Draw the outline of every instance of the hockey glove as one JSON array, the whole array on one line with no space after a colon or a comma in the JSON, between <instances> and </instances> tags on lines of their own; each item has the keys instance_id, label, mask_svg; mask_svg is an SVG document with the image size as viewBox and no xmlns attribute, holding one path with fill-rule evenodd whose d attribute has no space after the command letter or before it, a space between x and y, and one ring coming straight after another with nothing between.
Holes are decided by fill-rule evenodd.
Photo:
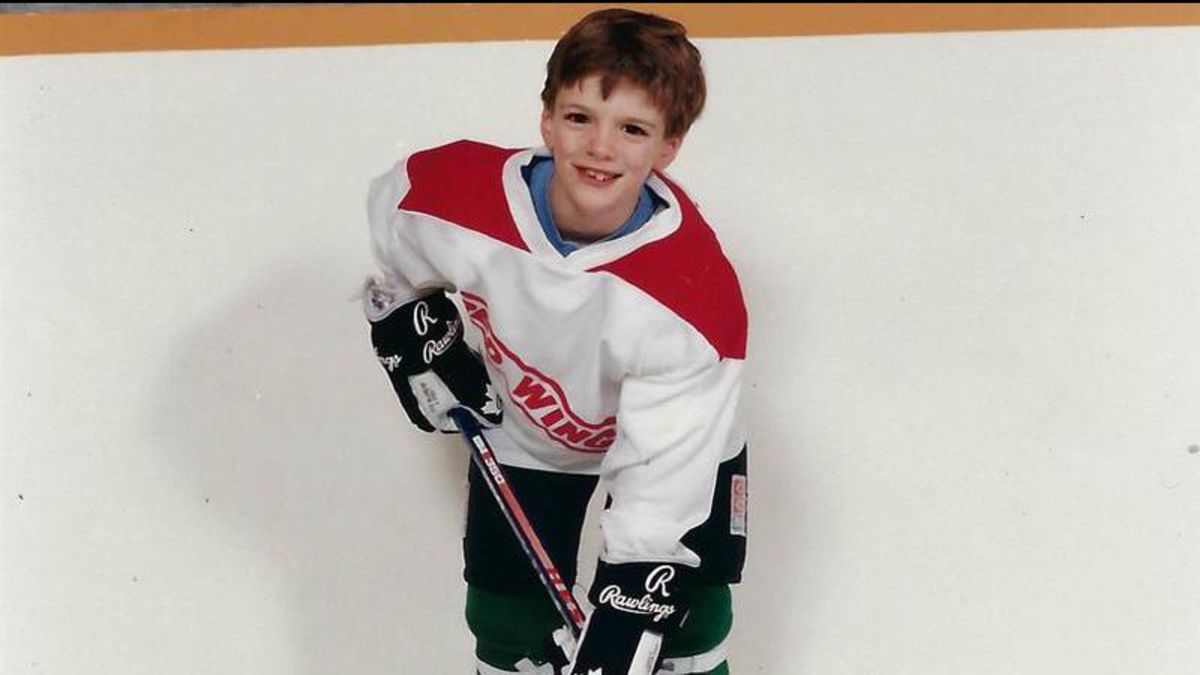
<instances>
[{"instance_id":1,"label":"hockey glove","mask_svg":"<svg viewBox=\"0 0 1200 675\"><path fill-rule=\"evenodd\" d=\"M387 372L393 388L411 422L423 431L455 432L457 428L447 412L459 405L471 410L484 426L496 426L502 421L502 412L481 359L468 347L463 338L463 322L451 300L441 291L401 304L395 302L389 292L376 281L369 281L364 293L364 307L371 326L371 339L380 363Z\"/></svg>"},{"instance_id":2,"label":"hockey glove","mask_svg":"<svg viewBox=\"0 0 1200 675\"><path fill-rule=\"evenodd\" d=\"M595 607L579 640L579 645L569 675L588 675L598 672L608 675L652 675L661 662L660 652L663 636L675 630L683 621L687 606L683 576L687 568L667 563L633 563L611 564L600 561L588 598Z\"/></svg>"}]
</instances>

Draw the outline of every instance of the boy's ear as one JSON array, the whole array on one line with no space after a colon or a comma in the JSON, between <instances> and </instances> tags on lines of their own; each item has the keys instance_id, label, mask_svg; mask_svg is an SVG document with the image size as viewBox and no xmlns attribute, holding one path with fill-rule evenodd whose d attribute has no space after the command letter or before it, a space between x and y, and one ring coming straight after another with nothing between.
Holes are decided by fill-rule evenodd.
<instances>
[{"instance_id":1,"label":"boy's ear","mask_svg":"<svg viewBox=\"0 0 1200 675\"><path fill-rule=\"evenodd\" d=\"M540 131L543 143L549 149L553 150L551 127L551 120L552 112L549 108L543 107L540 123Z\"/></svg>"},{"instance_id":2,"label":"boy's ear","mask_svg":"<svg viewBox=\"0 0 1200 675\"><path fill-rule=\"evenodd\" d=\"M658 171L664 171L675 159L681 147L683 140L683 136L678 136L664 139L664 144L658 159L655 162L653 168Z\"/></svg>"}]
</instances>

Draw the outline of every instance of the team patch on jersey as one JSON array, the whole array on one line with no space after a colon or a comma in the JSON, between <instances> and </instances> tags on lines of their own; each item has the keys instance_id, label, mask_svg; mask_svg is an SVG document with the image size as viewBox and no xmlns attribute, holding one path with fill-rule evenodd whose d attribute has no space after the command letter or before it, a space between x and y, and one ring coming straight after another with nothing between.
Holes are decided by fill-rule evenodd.
<instances>
[{"instance_id":1,"label":"team patch on jersey","mask_svg":"<svg viewBox=\"0 0 1200 675\"><path fill-rule=\"evenodd\" d=\"M748 502L747 479L746 475L732 475L731 480L730 529L731 534L743 536L747 536L747 520Z\"/></svg>"},{"instance_id":2,"label":"team patch on jersey","mask_svg":"<svg viewBox=\"0 0 1200 675\"><path fill-rule=\"evenodd\" d=\"M491 325L486 301L482 297L462 291L461 295L470 320L479 328L484 337L484 348L487 358L499 368L512 363L520 372L519 376L509 378L509 400L534 424L560 445L572 450L589 453L606 452L616 439L616 418L611 416L599 423L586 421L573 411L561 386L554 380L524 362L497 337Z\"/></svg>"}]
</instances>

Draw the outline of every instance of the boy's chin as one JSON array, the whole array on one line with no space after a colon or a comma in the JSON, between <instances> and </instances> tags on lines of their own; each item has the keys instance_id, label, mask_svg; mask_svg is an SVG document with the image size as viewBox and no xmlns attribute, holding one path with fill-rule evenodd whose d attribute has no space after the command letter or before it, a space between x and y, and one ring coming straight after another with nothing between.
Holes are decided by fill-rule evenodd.
<instances>
[{"instance_id":1,"label":"boy's chin","mask_svg":"<svg viewBox=\"0 0 1200 675\"><path fill-rule=\"evenodd\" d=\"M627 206L631 209L636 202L636 195L625 195L615 191L599 194L581 194L577 204L582 213L595 216L603 216L621 210Z\"/></svg>"}]
</instances>

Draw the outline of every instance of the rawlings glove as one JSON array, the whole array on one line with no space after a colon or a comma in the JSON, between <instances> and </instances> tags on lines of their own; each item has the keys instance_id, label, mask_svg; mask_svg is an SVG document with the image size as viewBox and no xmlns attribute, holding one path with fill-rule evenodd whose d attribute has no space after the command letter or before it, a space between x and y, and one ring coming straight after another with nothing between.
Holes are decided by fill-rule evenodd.
<instances>
[{"instance_id":1,"label":"rawlings glove","mask_svg":"<svg viewBox=\"0 0 1200 675\"><path fill-rule=\"evenodd\" d=\"M450 409L461 406L473 412L484 427L497 426L502 420L502 412L482 361L465 343L463 322L451 300L441 290L402 304L377 280L369 280L364 293L364 308L371 327L371 339L379 361L386 371L393 388L411 422L423 431L455 432L458 428L447 414Z\"/></svg>"},{"instance_id":2,"label":"rawlings glove","mask_svg":"<svg viewBox=\"0 0 1200 675\"><path fill-rule=\"evenodd\" d=\"M569 671L569 675L590 675L596 673L607 675L652 675L661 662L660 652L663 636L677 628L683 621L687 606L683 580L686 568L675 564L638 562L615 564L600 562L588 597L595 607L579 640L579 645Z\"/></svg>"}]
</instances>

